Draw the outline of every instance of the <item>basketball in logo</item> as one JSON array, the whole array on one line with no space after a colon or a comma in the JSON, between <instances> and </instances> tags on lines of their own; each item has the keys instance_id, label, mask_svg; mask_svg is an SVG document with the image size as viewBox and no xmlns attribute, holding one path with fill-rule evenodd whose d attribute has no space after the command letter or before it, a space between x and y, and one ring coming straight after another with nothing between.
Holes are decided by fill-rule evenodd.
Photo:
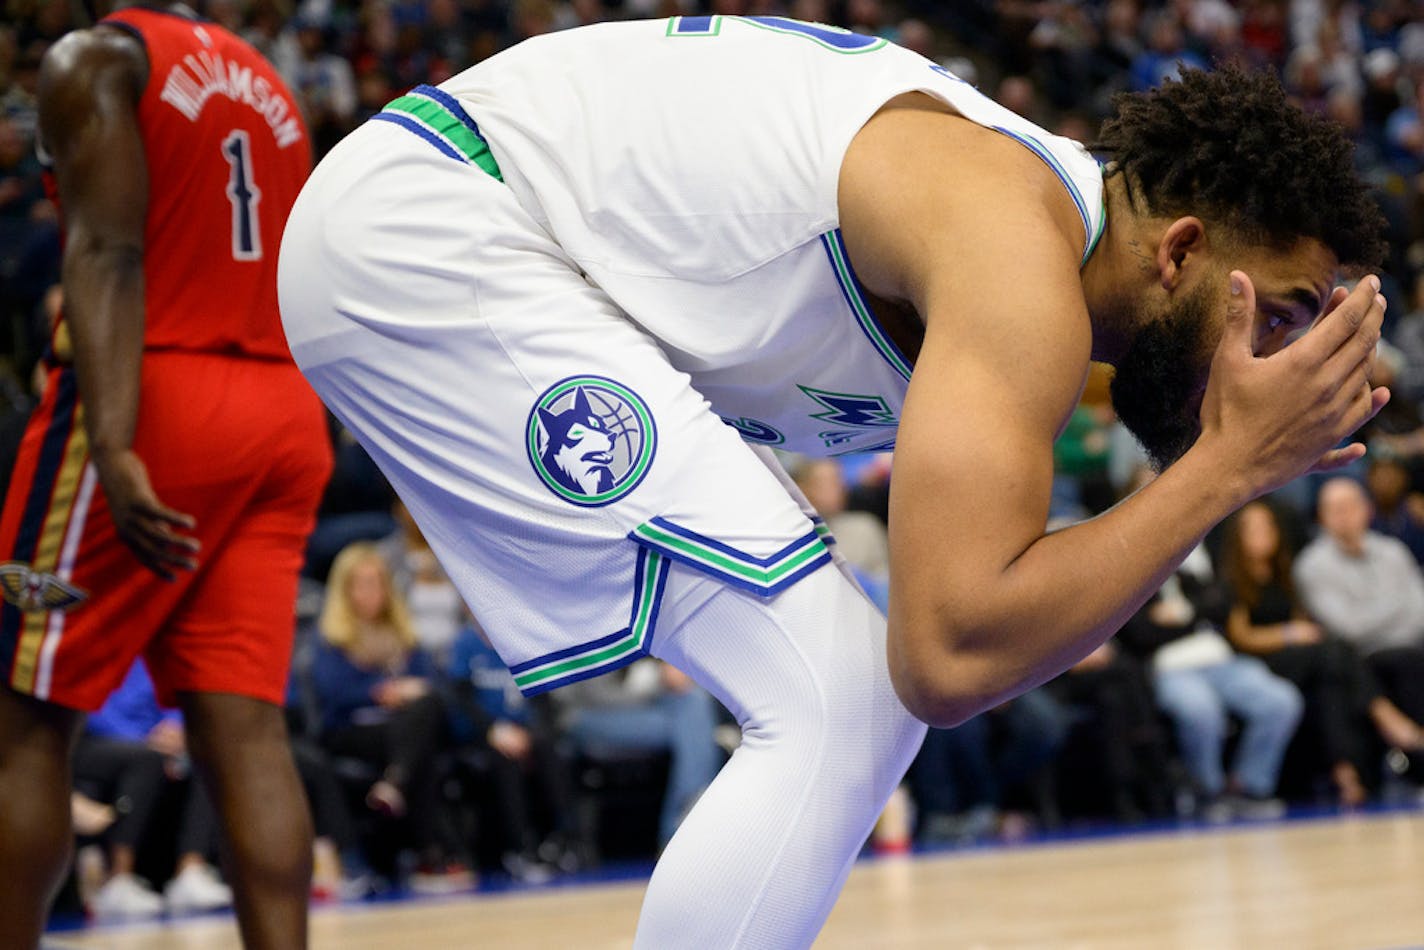
<instances>
[{"instance_id":1,"label":"basketball in logo","mask_svg":"<svg viewBox=\"0 0 1424 950\"><path fill-rule=\"evenodd\" d=\"M539 396L526 424L528 456L536 473L550 490L567 501L584 506L605 506L630 492L648 472L657 446L654 421L644 401L629 388L613 380L597 376L577 376L558 382Z\"/></svg>"}]
</instances>

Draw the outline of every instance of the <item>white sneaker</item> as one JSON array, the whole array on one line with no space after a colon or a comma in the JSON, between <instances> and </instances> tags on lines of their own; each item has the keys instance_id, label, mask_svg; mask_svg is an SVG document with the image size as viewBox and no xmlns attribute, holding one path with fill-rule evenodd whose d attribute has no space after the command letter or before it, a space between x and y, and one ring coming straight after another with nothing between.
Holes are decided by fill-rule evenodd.
<instances>
[{"instance_id":1,"label":"white sneaker","mask_svg":"<svg viewBox=\"0 0 1424 950\"><path fill-rule=\"evenodd\" d=\"M169 913L178 914L209 911L230 907L233 901L232 889L220 880L215 869L206 864L200 865L195 864L187 867L171 880L165 887L164 897Z\"/></svg>"},{"instance_id":2,"label":"white sneaker","mask_svg":"<svg viewBox=\"0 0 1424 950\"><path fill-rule=\"evenodd\" d=\"M164 904L162 899L147 882L132 874L120 874L111 878L94 893L88 909L96 920L140 919L157 917L162 914Z\"/></svg>"}]
</instances>

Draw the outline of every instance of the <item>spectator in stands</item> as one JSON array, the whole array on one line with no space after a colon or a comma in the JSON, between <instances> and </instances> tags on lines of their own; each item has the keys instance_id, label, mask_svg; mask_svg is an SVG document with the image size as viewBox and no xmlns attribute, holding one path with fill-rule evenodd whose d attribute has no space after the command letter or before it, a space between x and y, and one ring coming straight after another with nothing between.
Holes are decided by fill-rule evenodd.
<instances>
[{"instance_id":1,"label":"spectator in stands","mask_svg":"<svg viewBox=\"0 0 1424 950\"><path fill-rule=\"evenodd\" d=\"M403 502L398 497L393 503L391 514L397 529L377 544L390 571L394 589L404 601L414 629L419 647L430 655L440 670L450 666L450 655L457 635L466 622L466 610L460 594L448 577Z\"/></svg>"},{"instance_id":2,"label":"spectator in stands","mask_svg":"<svg viewBox=\"0 0 1424 950\"><path fill-rule=\"evenodd\" d=\"M1185 46L1184 32L1175 10L1165 8L1153 14L1148 26L1148 47L1133 60L1131 67L1131 88L1138 91L1154 88L1168 78L1176 79L1182 67L1207 68L1200 56Z\"/></svg>"},{"instance_id":3,"label":"spectator in stands","mask_svg":"<svg viewBox=\"0 0 1424 950\"><path fill-rule=\"evenodd\" d=\"M392 587L390 573L377 547L360 541L341 551L333 565L319 624L322 641L316 651L311 670L312 682L323 713L320 743L331 755L355 757L381 771L366 793L367 807L394 818L407 818L420 863L409 884L417 892L442 892L470 886L473 877L441 839L439 824L440 807L436 755L444 738L445 708L434 688L435 668L428 654L418 648L415 633L402 599Z\"/></svg>"},{"instance_id":4,"label":"spectator in stands","mask_svg":"<svg viewBox=\"0 0 1424 950\"><path fill-rule=\"evenodd\" d=\"M108 862L107 879L95 892L87 909L98 919L155 917L163 912L178 913L214 910L232 905L232 893L209 860L217 841L217 822L210 798L189 775L182 715L160 709L144 663L136 661L122 685L88 721L74 752L74 788L92 800L113 805L115 819L105 835ZM176 872L160 897L135 871L138 855L170 781L181 783Z\"/></svg>"},{"instance_id":5,"label":"spectator in stands","mask_svg":"<svg viewBox=\"0 0 1424 950\"><path fill-rule=\"evenodd\" d=\"M1328 635L1322 627L1307 616L1297 597L1292 577L1293 551L1285 540L1273 509L1262 500L1247 505L1225 525L1222 559L1224 577L1229 584L1232 599L1226 628L1233 645L1242 652L1262 658L1272 671L1297 685L1305 699L1305 712L1341 804L1350 808L1362 804L1368 795L1358 767L1365 759L1361 715L1366 707L1357 701L1359 655L1346 643Z\"/></svg>"},{"instance_id":6,"label":"spectator in stands","mask_svg":"<svg viewBox=\"0 0 1424 950\"><path fill-rule=\"evenodd\" d=\"M1220 631L1227 614L1226 597L1214 580L1206 550L1199 546L1160 590L1123 628L1118 642L1149 662L1158 704L1173 722L1184 761L1200 795L1199 814L1211 822L1233 818L1274 818L1284 813L1284 804L1275 797L1282 760L1303 713L1303 699L1294 685L1272 673L1259 659L1237 655ZM1222 769L1229 713L1242 718L1244 726L1229 774Z\"/></svg>"},{"instance_id":7,"label":"spectator in stands","mask_svg":"<svg viewBox=\"0 0 1424 950\"><path fill-rule=\"evenodd\" d=\"M526 699L517 688L513 677L471 617L456 636L446 674L451 692L451 731L456 742L487 753L488 778L494 784L497 826L502 831L502 865L518 880L534 883L549 879L554 870L574 871L587 860L588 850L580 839L572 770L558 748L549 698ZM535 818L535 804L544 803L553 823L546 834L541 833Z\"/></svg>"},{"instance_id":8,"label":"spectator in stands","mask_svg":"<svg viewBox=\"0 0 1424 950\"><path fill-rule=\"evenodd\" d=\"M1392 391L1396 398L1404 398L1417 404L1424 399L1424 268L1420 268L1410 282L1409 310L1395 321L1390 337L1391 341L1401 352L1403 359L1397 382L1397 389Z\"/></svg>"},{"instance_id":9,"label":"spectator in stands","mask_svg":"<svg viewBox=\"0 0 1424 950\"><path fill-rule=\"evenodd\" d=\"M0 282L12 277L38 215L46 204L41 178L41 170L30 141L16 122L0 113Z\"/></svg>"},{"instance_id":10,"label":"spectator in stands","mask_svg":"<svg viewBox=\"0 0 1424 950\"><path fill-rule=\"evenodd\" d=\"M1410 550L1417 562L1424 564L1424 495L1413 489L1413 477L1408 467L1397 458L1382 455L1371 462L1366 474L1366 483L1374 510L1371 529L1402 541Z\"/></svg>"},{"instance_id":11,"label":"spectator in stands","mask_svg":"<svg viewBox=\"0 0 1424 950\"><path fill-rule=\"evenodd\" d=\"M1158 723L1151 688L1140 661L1126 653L1111 639L1047 686L1079 723L1094 728L1103 781L1109 798L1107 807L1118 820L1128 823L1167 816L1172 808L1167 741Z\"/></svg>"},{"instance_id":12,"label":"spectator in stands","mask_svg":"<svg viewBox=\"0 0 1424 950\"><path fill-rule=\"evenodd\" d=\"M1369 529L1373 512L1364 488L1352 479L1336 477L1325 483L1318 499L1318 516L1322 533L1303 550L1295 565L1295 582L1306 608L1326 629L1348 641L1366 657L1384 692L1410 722L1394 724L1391 743L1407 751L1424 751L1424 733L1417 724L1424 723L1424 574L1404 543Z\"/></svg>"},{"instance_id":13,"label":"spectator in stands","mask_svg":"<svg viewBox=\"0 0 1424 950\"><path fill-rule=\"evenodd\" d=\"M356 829L340 782L333 772L331 758L319 744L304 736L294 735L292 743L293 757L311 808L314 829L311 892L313 899L320 901L361 899L374 889L374 881L359 844Z\"/></svg>"},{"instance_id":14,"label":"spectator in stands","mask_svg":"<svg viewBox=\"0 0 1424 950\"><path fill-rule=\"evenodd\" d=\"M723 755L715 740L717 717L715 700L682 672L661 661L648 658L616 672L564 686L552 694L560 708L561 727L583 754L592 758L636 752L668 751L672 759L659 822L659 846L667 844L683 818L722 766Z\"/></svg>"},{"instance_id":15,"label":"spectator in stands","mask_svg":"<svg viewBox=\"0 0 1424 950\"><path fill-rule=\"evenodd\" d=\"M885 524L869 512L848 510L849 489L841 463L835 459L806 459L792 469L793 479L811 505L824 520L836 542L837 549L850 565L862 587L884 612L888 601L889 563L889 544Z\"/></svg>"},{"instance_id":16,"label":"spectator in stands","mask_svg":"<svg viewBox=\"0 0 1424 950\"><path fill-rule=\"evenodd\" d=\"M1062 745L1068 729L1067 712L1048 691L1039 688L950 729L931 728L910 771L910 784L919 812L917 840L925 844L966 844L1001 834L1009 838L1020 836L1028 825L1023 812L1006 808L1010 792L1028 793L1036 807L1053 811L1045 817L1049 823L1057 823L1056 806L1044 798L1048 787L1040 784Z\"/></svg>"},{"instance_id":17,"label":"spectator in stands","mask_svg":"<svg viewBox=\"0 0 1424 950\"><path fill-rule=\"evenodd\" d=\"M1388 116L1385 125L1386 153L1394 170L1405 176L1414 176L1424 172L1424 97L1424 73L1412 87L1414 92L1401 106Z\"/></svg>"},{"instance_id":18,"label":"spectator in stands","mask_svg":"<svg viewBox=\"0 0 1424 950\"><path fill-rule=\"evenodd\" d=\"M326 35L323 24L310 16L300 16L290 24L296 39L295 58L284 64L283 77L296 95L312 133L313 147L318 155L323 154L352 129L358 103L355 80L351 65L345 58L328 51L326 47Z\"/></svg>"}]
</instances>

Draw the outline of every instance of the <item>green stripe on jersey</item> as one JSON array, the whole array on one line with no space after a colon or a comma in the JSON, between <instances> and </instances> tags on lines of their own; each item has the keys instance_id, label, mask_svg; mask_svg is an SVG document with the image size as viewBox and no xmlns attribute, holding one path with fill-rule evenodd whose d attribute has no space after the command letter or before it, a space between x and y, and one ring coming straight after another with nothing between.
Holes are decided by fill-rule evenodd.
<instances>
[{"instance_id":1,"label":"green stripe on jersey","mask_svg":"<svg viewBox=\"0 0 1424 950\"><path fill-rule=\"evenodd\" d=\"M486 142L460 119L435 100L416 94L407 94L396 99L385 106L386 110L399 111L415 118L434 132L440 135L469 160L495 179L503 181L502 174Z\"/></svg>"}]
</instances>

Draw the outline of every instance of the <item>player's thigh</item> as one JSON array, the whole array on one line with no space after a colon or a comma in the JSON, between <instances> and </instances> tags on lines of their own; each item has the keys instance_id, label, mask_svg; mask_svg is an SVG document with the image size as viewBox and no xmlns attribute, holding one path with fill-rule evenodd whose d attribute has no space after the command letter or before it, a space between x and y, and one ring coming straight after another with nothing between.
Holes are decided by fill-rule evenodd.
<instances>
[{"instance_id":1,"label":"player's thigh","mask_svg":"<svg viewBox=\"0 0 1424 950\"><path fill-rule=\"evenodd\" d=\"M164 630L150 644L146 657L159 696L170 703L181 692L233 694L279 705L284 701L295 630L295 600L305 548L324 477L317 461L305 479L297 474L282 488L282 467L255 484L253 494L234 515L219 541L204 550L202 572L180 607L173 612Z\"/></svg>"},{"instance_id":2,"label":"player's thigh","mask_svg":"<svg viewBox=\"0 0 1424 950\"><path fill-rule=\"evenodd\" d=\"M95 710L124 677L133 660L185 594L193 575L183 574L170 583L142 567L117 535L89 456L74 372L67 369L51 373L47 395L24 438L0 520L0 571L5 601L0 607L0 663L7 686L23 694L80 710Z\"/></svg>"},{"instance_id":3,"label":"player's thigh","mask_svg":"<svg viewBox=\"0 0 1424 950\"><path fill-rule=\"evenodd\" d=\"M416 270L369 293L348 332L298 356L321 397L371 453L404 501L524 690L537 691L615 667L645 653L653 640L668 563L678 560L758 596L770 596L831 560L813 526L773 473L715 413L659 346L553 250L538 250L536 234L523 234L531 248L498 266ZM354 291L337 285L329 307ZM460 244L479 264L479 248ZM498 233L478 244L500 244Z\"/></svg>"}]
</instances>

